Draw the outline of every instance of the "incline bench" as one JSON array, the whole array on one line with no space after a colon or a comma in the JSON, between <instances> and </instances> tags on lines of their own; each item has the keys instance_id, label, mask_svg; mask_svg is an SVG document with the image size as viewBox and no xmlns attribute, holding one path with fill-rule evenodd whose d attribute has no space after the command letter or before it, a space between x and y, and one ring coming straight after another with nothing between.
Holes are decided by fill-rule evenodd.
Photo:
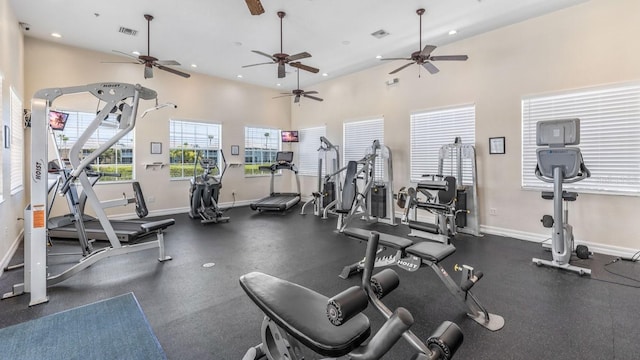
<instances>
[{"instance_id":1,"label":"incline bench","mask_svg":"<svg viewBox=\"0 0 640 360\"><path fill-rule=\"evenodd\" d=\"M445 244L429 241L421 241L416 243L406 238L389 234L380 233L379 242L380 247L395 250L395 255L377 257L375 261L375 267L391 266L395 265L407 271L413 272L418 270L422 265L429 266L438 276L452 294L464 302L469 309L468 316L481 325L490 330L495 331L500 330L504 325L504 320L501 316L489 313L484 308L470 290L484 275L480 272L475 272L472 267L465 265L454 269L462 271L462 277L459 285L454 281L440 264L440 262L456 251L455 247L451 244ZM359 240L368 241L371 231L358 228L347 228L342 232L346 235ZM345 279L354 274L362 271L365 258L358 262L344 267L339 277Z\"/></svg>"}]
</instances>

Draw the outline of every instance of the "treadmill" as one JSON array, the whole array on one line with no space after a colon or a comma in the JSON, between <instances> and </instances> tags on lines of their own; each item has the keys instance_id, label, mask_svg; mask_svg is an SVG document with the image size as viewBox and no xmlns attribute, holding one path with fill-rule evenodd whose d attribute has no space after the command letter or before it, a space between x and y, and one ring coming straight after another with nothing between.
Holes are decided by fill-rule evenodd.
<instances>
[{"instance_id":1,"label":"treadmill","mask_svg":"<svg viewBox=\"0 0 640 360\"><path fill-rule=\"evenodd\" d=\"M271 172L270 189L270 195L253 203L250 204L251 209L256 210L260 212L265 211L277 211L282 212L287 210L296 205L301 200L300 189L300 184L297 167L292 163L293 159L293 151L279 151L276 156L276 163L274 163L269 166L262 166L258 169ZM297 193L286 193L274 192L274 182L275 174L280 170L287 170L291 171L295 174L297 190Z\"/></svg>"}]
</instances>

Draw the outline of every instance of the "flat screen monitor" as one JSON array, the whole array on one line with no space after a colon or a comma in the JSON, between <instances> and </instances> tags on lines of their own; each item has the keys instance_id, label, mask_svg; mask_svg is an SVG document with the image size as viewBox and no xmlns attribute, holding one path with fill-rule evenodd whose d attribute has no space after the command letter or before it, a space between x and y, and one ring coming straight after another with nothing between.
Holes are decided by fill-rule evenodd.
<instances>
[{"instance_id":1,"label":"flat screen monitor","mask_svg":"<svg viewBox=\"0 0 640 360\"><path fill-rule=\"evenodd\" d=\"M293 160L293 152L291 151L279 151L281 152L277 152L276 159L277 162L279 163L284 162L291 163Z\"/></svg>"},{"instance_id":2,"label":"flat screen monitor","mask_svg":"<svg viewBox=\"0 0 640 360\"><path fill-rule=\"evenodd\" d=\"M299 136L298 131L294 130L290 130L292 131L281 131L281 135L282 141L283 143L298 142L299 142Z\"/></svg>"},{"instance_id":3,"label":"flat screen monitor","mask_svg":"<svg viewBox=\"0 0 640 360\"><path fill-rule=\"evenodd\" d=\"M64 130L69 115L70 114L57 111L49 111L49 124L52 129L52 130L56 130L60 131Z\"/></svg>"}]
</instances>

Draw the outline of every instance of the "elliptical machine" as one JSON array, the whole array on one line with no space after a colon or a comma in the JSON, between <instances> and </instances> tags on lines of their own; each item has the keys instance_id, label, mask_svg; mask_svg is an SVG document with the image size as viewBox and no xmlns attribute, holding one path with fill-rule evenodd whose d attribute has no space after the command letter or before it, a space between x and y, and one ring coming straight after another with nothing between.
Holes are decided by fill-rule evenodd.
<instances>
[{"instance_id":1,"label":"elliptical machine","mask_svg":"<svg viewBox=\"0 0 640 360\"><path fill-rule=\"evenodd\" d=\"M212 175L212 172L219 169L216 162L212 159L200 156L201 152L197 152L194 168L194 176L191 180L191 184L189 192L190 196L190 205L189 216L193 219L200 218L202 224L224 222L228 222L230 218L224 215L224 210L218 206L218 201L223 177L227 167L227 163L222 150L219 150L224 166L219 176ZM197 175L197 166L199 163L203 170L202 175Z\"/></svg>"}]
</instances>

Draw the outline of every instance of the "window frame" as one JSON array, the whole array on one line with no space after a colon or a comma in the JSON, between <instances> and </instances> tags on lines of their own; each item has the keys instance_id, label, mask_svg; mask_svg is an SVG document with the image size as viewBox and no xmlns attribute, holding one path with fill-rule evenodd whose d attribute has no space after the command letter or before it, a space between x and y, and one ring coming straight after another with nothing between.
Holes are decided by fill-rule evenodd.
<instances>
[{"instance_id":1,"label":"window frame","mask_svg":"<svg viewBox=\"0 0 640 360\"><path fill-rule=\"evenodd\" d=\"M271 175L271 171L261 171L257 169L253 169L254 166L269 165L275 162L277 152L282 151L282 148L281 129L272 127L245 125L244 130L244 156L243 161L244 177L262 177ZM265 137L265 146L260 148L262 140L257 137L248 138L248 132L251 131L266 134L267 132L271 134L278 134L274 137L276 138L275 143L277 143L277 149L271 147L275 142L268 140L274 138L270 135ZM264 162L257 163L251 162L247 162L247 158L250 157L255 158L254 152L259 150L262 150L260 157L265 160L264 151L268 151L269 162ZM282 173L279 170L277 174Z\"/></svg>"},{"instance_id":2,"label":"window frame","mask_svg":"<svg viewBox=\"0 0 640 360\"><path fill-rule=\"evenodd\" d=\"M188 119L175 119L169 119L169 162L170 172L169 177L170 181L176 181L189 180L193 178L193 174L192 170L185 171L185 168L193 169L195 167L197 172L202 171L202 167L196 166L195 161L199 156L213 157L216 161L218 172L212 173L212 175L219 175L222 170L222 156L218 156L222 151L223 147L222 142L222 123L218 122ZM182 157L183 161L179 163L173 162L173 154L176 150L175 141L173 138L173 126L179 124L183 127L188 124L194 126L193 139L193 148L182 147ZM211 147L206 145L206 139L203 150L214 151L213 155L207 152L198 154L200 146L200 142L198 138L198 127L210 128L215 129L212 136L207 129L205 132L210 146L213 139L217 142ZM185 156L184 151L193 151L193 162L184 162ZM174 169L171 166L180 165L182 176L173 176ZM185 136L182 135L179 142L180 146L184 145ZM217 131L217 140L215 134Z\"/></svg>"}]
</instances>

